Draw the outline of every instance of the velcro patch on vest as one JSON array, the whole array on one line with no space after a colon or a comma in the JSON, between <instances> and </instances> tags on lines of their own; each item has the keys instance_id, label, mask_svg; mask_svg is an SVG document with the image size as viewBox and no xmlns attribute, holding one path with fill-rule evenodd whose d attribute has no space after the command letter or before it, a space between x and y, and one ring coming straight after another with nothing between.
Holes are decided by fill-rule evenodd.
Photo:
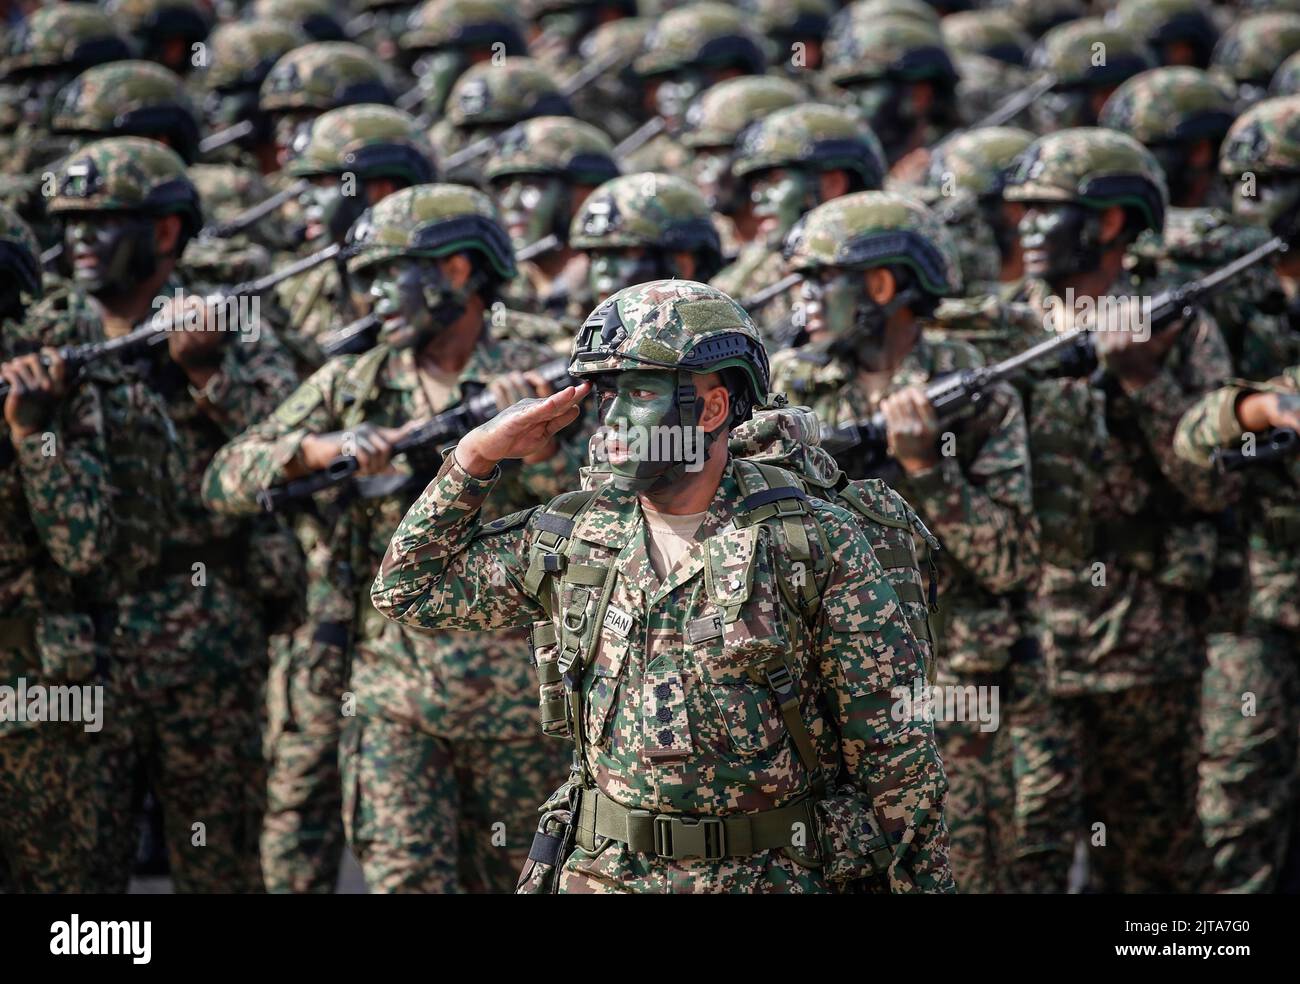
<instances>
[{"instance_id":1,"label":"velcro patch on vest","mask_svg":"<svg viewBox=\"0 0 1300 984\"><path fill-rule=\"evenodd\" d=\"M642 759L652 763L683 759L691 753L692 747L683 680L680 673L674 670L646 671L644 676L641 705L642 719Z\"/></svg>"},{"instance_id":2,"label":"velcro patch on vest","mask_svg":"<svg viewBox=\"0 0 1300 984\"><path fill-rule=\"evenodd\" d=\"M606 609L603 624L604 628L621 638L626 639L631 631L634 620L632 616L610 604Z\"/></svg>"},{"instance_id":3,"label":"velcro patch on vest","mask_svg":"<svg viewBox=\"0 0 1300 984\"><path fill-rule=\"evenodd\" d=\"M691 620L686 625L687 639L693 646L722 636L724 630L721 612Z\"/></svg>"}]
</instances>

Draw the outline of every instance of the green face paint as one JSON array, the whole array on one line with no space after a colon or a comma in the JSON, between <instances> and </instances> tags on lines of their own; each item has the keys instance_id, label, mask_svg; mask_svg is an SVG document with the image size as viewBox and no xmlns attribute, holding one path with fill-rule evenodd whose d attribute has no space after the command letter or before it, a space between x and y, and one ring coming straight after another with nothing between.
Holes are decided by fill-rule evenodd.
<instances>
[{"instance_id":1,"label":"green face paint","mask_svg":"<svg viewBox=\"0 0 1300 984\"><path fill-rule=\"evenodd\" d=\"M372 302L372 312L380 320L380 340L394 348L419 348L447 326L456 317L459 298L447 285L436 260L431 258L403 257L368 266L353 274L357 289L368 294Z\"/></svg>"},{"instance_id":2,"label":"green face paint","mask_svg":"<svg viewBox=\"0 0 1300 984\"><path fill-rule=\"evenodd\" d=\"M558 177L538 175L517 175L503 179L495 185L496 196L505 227L516 251L544 237L561 225L567 226L561 211L564 195L564 182Z\"/></svg>"},{"instance_id":3,"label":"green face paint","mask_svg":"<svg viewBox=\"0 0 1300 984\"><path fill-rule=\"evenodd\" d=\"M761 173L751 181L752 214L759 223L760 232L772 241L783 239L805 211L814 204L812 176L800 169L781 168Z\"/></svg>"},{"instance_id":4,"label":"green face paint","mask_svg":"<svg viewBox=\"0 0 1300 984\"><path fill-rule=\"evenodd\" d=\"M602 427L603 446L616 487L634 491L644 491L677 481L688 469L702 467L706 442L697 427L682 427L677 397L678 374L674 372L633 370L611 374L597 380L596 387Z\"/></svg>"},{"instance_id":5,"label":"green face paint","mask_svg":"<svg viewBox=\"0 0 1300 984\"><path fill-rule=\"evenodd\" d=\"M647 251L629 247L624 248L591 250L588 272L588 284L598 304L624 287L643 282L659 279L659 265Z\"/></svg>"}]
</instances>

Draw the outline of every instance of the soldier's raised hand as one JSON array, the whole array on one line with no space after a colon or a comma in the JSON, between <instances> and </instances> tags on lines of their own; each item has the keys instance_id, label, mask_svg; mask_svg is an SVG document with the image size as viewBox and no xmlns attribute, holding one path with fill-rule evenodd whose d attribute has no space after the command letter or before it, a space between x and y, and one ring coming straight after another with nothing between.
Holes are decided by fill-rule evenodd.
<instances>
[{"instance_id":1,"label":"soldier's raised hand","mask_svg":"<svg viewBox=\"0 0 1300 984\"><path fill-rule=\"evenodd\" d=\"M1264 431L1270 428L1284 428L1300 431L1300 394L1286 393L1251 393L1240 400L1237 407L1237 418L1245 431Z\"/></svg>"},{"instance_id":2,"label":"soldier's raised hand","mask_svg":"<svg viewBox=\"0 0 1300 984\"><path fill-rule=\"evenodd\" d=\"M890 454L908 472L921 471L931 467L938 461L937 444L939 429L938 418L923 389L916 386L909 386L884 398L879 408L885 419Z\"/></svg>"},{"instance_id":3,"label":"soldier's raised hand","mask_svg":"<svg viewBox=\"0 0 1300 984\"><path fill-rule=\"evenodd\" d=\"M37 354L29 354L0 365L0 374L11 386L4 404L4 417L14 439L21 439L38 432L45 426L58 402L67 392L67 366L56 349L47 348L42 351L50 363L46 366Z\"/></svg>"},{"instance_id":4,"label":"soldier's raised hand","mask_svg":"<svg viewBox=\"0 0 1300 984\"><path fill-rule=\"evenodd\" d=\"M491 474L497 463L507 459L520 458L527 463L545 460L555 453L555 435L579 416L581 401L591 392L591 383L585 382L577 386L570 386L546 398L529 398L518 401L496 416L473 430L462 439L455 451L458 464L473 476L484 478Z\"/></svg>"}]
</instances>

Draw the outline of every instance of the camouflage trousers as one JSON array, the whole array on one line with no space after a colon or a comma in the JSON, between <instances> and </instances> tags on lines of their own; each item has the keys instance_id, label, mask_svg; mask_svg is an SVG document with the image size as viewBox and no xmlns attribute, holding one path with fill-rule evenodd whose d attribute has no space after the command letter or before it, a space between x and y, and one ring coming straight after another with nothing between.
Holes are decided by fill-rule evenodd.
<instances>
[{"instance_id":1,"label":"camouflage trousers","mask_svg":"<svg viewBox=\"0 0 1300 984\"><path fill-rule=\"evenodd\" d=\"M1202 689L1202 752L1198 809L1212 864L1206 887L1210 891L1247 893L1275 891L1294 824L1300 727L1300 636L1267 625L1251 624L1242 633L1211 635Z\"/></svg>"},{"instance_id":2,"label":"camouflage trousers","mask_svg":"<svg viewBox=\"0 0 1300 984\"><path fill-rule=\"evenodd\" d=\"M1015 847L1015 889L1028 894L1062 894L1067 893L1080 805L1079 768L1067 712L1048 691L1045 662L1040 658L1013 665L1013 689L1010 716L1010 736L1013 753Z\"/></svg>"},{"instance_id":3,"label":"camouflage trousers","mask_svg":"<svg viewBox=\"0 0 1300 984\"><path fill-rule=\"evenodd\" d=\"M1089 847L1089 891L1111 893L1161 893L1198 891L1204 874L1204 854L1196 809L1197 771L1200 743L1200 676L1112 692L1065 698L1060 703L1080 768L1082 818Z\"/></svg>"},{"instance_id":4,"label":"camouflage trousers","mask_svg":"<svg viewBox=\"0 0 1300 984\"><path fill-rule=\"evenodd\" d=\"M263 890L257 840L265 794L265 772L260 749L262 673L257 667L243 667L143 695L117 683L105 688L105 728L97 737L97 763L102 800L96 863L99 891L120 892L127 888L135 845L135 831L132 807L132 777L143 770L161 803L172 882L176 892L249 893Z\"/></svg>"},{"instance_id":5,"label":"camouflage trousers","mask_svg":"<svg viewBox=\"0 0 1300 984\"><path fill-rule=\"evenodd\" d=\"M94 790L89 784L91 743L98 735L85 733L80 722L45 723L0 735L0 833L0 873L0 888L25 893L84 893L96 889L90 871L95 829Z\"/></svg>"},{"instance_id":6,"label":"camouflage trousers","mask_svg":"<svg viewBox=\"0 0 1300 984\"><path fill-rule=\"evenodd\" d=\"M827 894L833 891L818 870L800 866L777 848L744 858L674 860L631 851L626 844L613 840L597 842L592 852L576 846L561 870L558 891L562 894Z\"/></svg>"},{"instance_id":7,"label":"camouflage trousers","mask_svg":"<svg viewBox=\"0 0 1300 984\"><path fill-rule=\"evenodd\" d=\"M342 727L341 700L346 684L345 654L339 647L311 646L309 624L291 641L281 636L274 640L267 690L267 800L261 835L261 863L268 893L333 893L337 882L344 842L339 754Z\"/></svg>"},{"instance_id":8,"label":"camouflage trousers","mask_svg":"<svg viewBox=\"0 0 1300 984\"><path fill-rule=\"evenodd\" d=\"M531 845L538 821L537 809L567 773L568 745L543 735L509 741L440 738L401 722L379 717L354 717L345 722L343 744L343 819L348 842L361 865L370 891L380 893L512 893Z\"/></svg>"},{"instance_id":9,"label":"camouflage trousers","mask_svg":"<svg viewBox=\"0 0 1300 984\"><path fill-rule=\"evenodd\" d=\"M1015 850L1014 789L1012 774L1012 746L1009 724L1004 720L992 731L980 732L978 723L940 721L936 727L948 787L946 814L949 829L951 866L958 891L967 894L1005 893L1014 889L1011 875Z\"/></svg>"}]
</instances>

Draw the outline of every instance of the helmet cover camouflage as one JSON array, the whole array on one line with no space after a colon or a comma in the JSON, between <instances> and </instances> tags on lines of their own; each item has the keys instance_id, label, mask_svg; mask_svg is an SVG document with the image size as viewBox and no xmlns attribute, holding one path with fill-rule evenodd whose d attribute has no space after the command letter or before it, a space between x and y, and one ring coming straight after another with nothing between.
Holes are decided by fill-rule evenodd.
<instances>
[{"instance_id":1,"label":"helmet cover camouflage","mask_svg":"<svg viewBox=\"0 0 1300 984\"><path fill-rule=\"evenodd\" d=\"M401 179L409 184L424 184L436 180L433 150L423 130L411 115L393 107L376 104L359 104L339 108L323 114L313 121L306 147L286 168L288 173L297 176L352 173L362 180L386 177Z\"/></svg>"},{"instance_id":2,"label":"helmet cover camouflage","mask_svg":"<svg viewBox=\"0 0 1300 984\"><path fill-rule=\"evenodd\" d=\"M489 124L511 124L537 116L564 116L570 113L570 105L545 67L531 58L510 56L497 62L487 61L471 66L457 80L451 91L447 104L447 117L454 126L466 128Z\"/></svg>"},{"instance_id":3,"label":"helmet cover camouflage","mask_svg":"<svg viewBox=\"0 0 1300 984\"><path fill-rule=\"evenodd\" d=\"M60 91L51 124L54 132L86 134L99 137L118 136L143 136L155 139L166 137L168 142L189 163L198 157L199 128L198 115L182 79L169 69L151 61L123 60L93 67L82 73Z\"/></svg>"},{"instance_id":4,"label":"helmet cover camouflage","mask_svg":"<svg viewBox=\"0 0 1300 984\"><path fill-rule=\"evenodd\" d=\"M1000 197L1009 171L1017 156L1033 142L1034 136L1029 131L1013 127L982 127L957 133L940 143L932 153L926 180L927 185L945 193L950 188L968 192L979 198Z\"/></svg>"},{"instance_id":5,"label":"helmet cover camouflage","mask_svg":"<svg viewBox=\"0 0 1300 984\"><path fill-rule=\"evenodd\" d=\"M312 42L286 53L274 65L260 87L260 109L268 112L302 110L323 111L357 103L374 103L391 104L393 100L386 73L376 57L366 49L352 42Z\"/></svg>"},{"instance_id":6,"label":"helmet cover camouflage","mask_svg":"<svg viewBox=\"0 0 1300 984\"><path fill-rule=\"evenodd\" d=\"M731 147L746 126L774 111L800 103L808 98L806 91L792 80L776 76L742 76L721 81L708 88L696 98L687 111L686 129L681 138L683 143L691 147Z\"/></svg>"},{"instance_id":7,"label":"helmet cover camouflage","mask_svg":"<svg viewBox=\"0 0 1300 984\"><path fill-rule=\"evenodd\" d=\"M867 189L880 187L886 171L885 156L879 141L869 127L848 110L827 104L806 103L779 110L750 126L741 136L732 167L734 175L741 177L766 169L796 166L818 171L844 169L857 174Z\"/></svg>"},{"instance_id":8,"label":"helmet cover camouflage","mask_svg":"<svg viewBox=\"0 0 1300 984\"><path fill-rule=\"evenodd\" d=\"M697 188L680 178L660 173L644 172L617 177L596 188L586 199L571 223L569 242L573 248L585 250L626 247L658 248L667 251L702 251L720 255L720 240L707 202Z\"/></svg>"},{"instance_id":9,"label":"helmet cover camouflage","mask_svg":"<svg viewBox=\"0 0 1300 984\"><path fill-rule=\"evenodd\" d=\"M61 3L40 7L31 13L9 38L8 55L3 64L3 75L7 77L36 69L61 69L72 72L78 72L94 65L130 57L129 45L113 21L103 10L93 5L80 3Z\"/></svg>"},{"instance_id":10,"label":"helmet cover camouflage","mask_svg":"<svg viewBox=\"0 0 1300 984\"><path fill-rule=\"evenodd\" d=\"M635 61L635 70L644 77L663 75L686 69L738 65L751 74L762 74L767 64L761 41L750 31L743 13L725 4L707 1L690 3L669 11L657 20L646 40L644 53Z\"/></svg>"},{"instance_id":11,"label":"helmet cover camouflage","mask_svg":"<svg viewBox=\"0 0 1300 984\"><path fill-rule=\"evenodd\" d=\"M929 80L955 82L957 74L939 28L912 17L895 15L872 21L852 19L843 32L832 32L826 46L824 74L828 81L841 86L881 79L905 81Z\"/></svg>"},{"instance_id":12,"label":"helmet cover camouflage","mask_svg":"<svg viewBox=\"0 0 1300 984\"><path fill-rule=\"evenodd\" d=\"M540 116L517 124L502 134L484 169L484 178L489 181L513 175L560 175L573 184L598 185L619 175L619 168L613 157L613 143L602 131L578 119L561 116Z\"/></svg>"},{"instance_id":13,"label":"helmet cover camouflage","mask_svg":"<svg viewBox=\"0 0 1300 984\"><path fill-rule=\"evenodd\" d=\"M1248 171L1257 175L1290 175L1300 172L1300 95L1265 99L1249 108L1236 119L1224 139L1220 156L1220 173L1230 177L1236 177Z\"/></svg>"}]
</instances>

